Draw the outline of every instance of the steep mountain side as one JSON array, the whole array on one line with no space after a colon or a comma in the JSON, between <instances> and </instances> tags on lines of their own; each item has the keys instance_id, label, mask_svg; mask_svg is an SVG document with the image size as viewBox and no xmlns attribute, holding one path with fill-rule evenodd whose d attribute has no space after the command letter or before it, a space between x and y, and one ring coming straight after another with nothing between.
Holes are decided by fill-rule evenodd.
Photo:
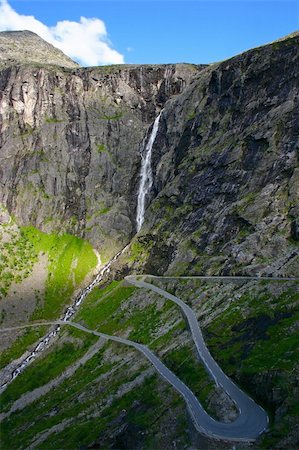
<instances>
[{"instance_id":1,"label":"steep mountain side","mask_svg":"<svg viewBox=\"0 0 299 450\"><path fill-rule=\"evenodd\" d=\"M208 375L197 356L188 325L177 306L158 294L126 285L123 276L132 272L193 275L207 274L298 275L298 189L299 185L298 148L299 36L295 35L209 67L188 65L124 66L78 69L6 62L0 73L0 200L6 206L0 209L1 327L57 319L75 291L95 269L98 254L82 238L89 239L105 262L129 241L128 248L106 273L101 284L89 293L72 319L94 330L127 338L148 346L191 388L211 415L226 422L234 419L236 411L230 400ZM232 449L232 443L207 439L195 431L183 400L154 370L140 353L120 343L108 343L65 325L47 348L0 393L1 441L3 448L133 448L137 450L159 448ZM296 330L298 303L298 280L247 279L169 280L148 277L150 281L183 299L196 313L210 351L226 373L267 410L270 417L269 430L254 444L235 444L238 449L295 448L297 442L295 393L298 389ZM39 338L47 329L36 325L28 331L8 331L2 345L0 383L11 380L12 371L37 347ZM151 132L151 125L162 109L162 113L152 155L153 185L146 202L145 223L136 235L136 208L142 149ZM34 284L37 265L42 265L38 282Z\"/></svg>"},{"instance_id":2,"label":"steep mountain side","mask_svg":"<svg viewBox=\"0 0 299 450\"><path fill-rule=\"evenodd\" d=\"M194 273L275 273L295 274L298 236L298 50L299 36L295 35L267 46L252 50L222 63L209 66L176 65L154 66L119 66L71 70L51 67L9 66L1 72L0 126L1 130L1 201L21 224L32 224L45 231L63 230L88 239L107 260L128 242L136 232L136 208L140 166L140 153L148 128L160 110L165 106L153 151L154 183L142 233L148 256L147 270L181 274L190 271Z\"/></svg>"},{"instance_id":3,"label":"steep mountain side","mask_svg":"<svg viewBox=\"0 0 299 450\"><path fill-rule=\"evenodd\" d=\"M30 31L7 31L0 33L0 66L19 63L37 64L44 65L46 64L71 68L79 67L79 65L61 51L42 39L36 34Z\"/></svg>"},{"instance_id":4,"label":"steep mountain side","mask_svg":"<svg viewBox=\"0 0 299 450\"><path fill-rule=\"evenodd\" d=\"M0 174L1 192L0 199L21 225L32 224L45 231L66 231L88 239L104 256L106 260L127 243L135 231L136 192L139 178L141 144L147 129L157 113L171 96L180 93L191 79L199 73L200 67L189 65L167 65L163 66L121 66L81 69L74 71L58 68L11 66L1 71L0 125L1 165Z\"/></svg>"},{"instance_id":5,"label":"steep mountain side","mask_svg":"<svg viewBox=\"0 0 299 450\"><path fill-rule=\"evenodd\" d=\"M251 51L219 64L206 68L179 97L168 102L160 121L160 127L153 150L154 184L152 191L152 201L146 215L146 221L139 242L144 251L147 271L174 274L243 274L298 275L299 177L298 159L299 145L299 96L299 36L291 38Z\"/></svg>"}]
</instances>

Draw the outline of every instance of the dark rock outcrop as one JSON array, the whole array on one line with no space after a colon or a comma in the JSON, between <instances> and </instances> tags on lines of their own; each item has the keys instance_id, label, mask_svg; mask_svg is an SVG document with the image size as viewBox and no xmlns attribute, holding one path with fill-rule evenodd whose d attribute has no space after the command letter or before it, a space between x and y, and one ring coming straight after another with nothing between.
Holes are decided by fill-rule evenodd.
<instances>
[{"instance_id":1,"label":"dark rock outcrop","mask_svg":"<svg viewBox=\"0 0 299 450\"><path fill-rule=\"evenodd\" d=\"M176 249L170 260L169 273L179 273L190 272L199 273L298 274L298 247L292 242L298 239L299 189L298 169L299 79L299 55L298 50L299 36L295 36L245 53L222 63L206 67L181 95L167 103L161 122L161 129L154 147L155 181L152 194L153 200L146 216L145 232L164 236L164 241Z\"/></svg>"}]
</instances>

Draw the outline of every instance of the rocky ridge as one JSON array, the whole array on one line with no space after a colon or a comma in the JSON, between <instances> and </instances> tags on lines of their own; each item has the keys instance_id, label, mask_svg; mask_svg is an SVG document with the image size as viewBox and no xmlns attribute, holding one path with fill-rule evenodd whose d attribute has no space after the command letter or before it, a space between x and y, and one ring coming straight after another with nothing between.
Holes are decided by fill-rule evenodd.
<instances>
[{"instance_id":1,"label":"rocky ridge","mask_svg":"<svg viewBox=\"0 0 299 450\"><path fill-rule=\"evenodd\" d=\"M30 31L6 31L4 32L0 32L0 67L6 65L19 63L24 64L48 65L61 66L68 68L75 68L80 66L61 51L42 39L36 34Z\"/></svg>"},{"instance_id":2,"label":"rocky ridge","mask_svg":"<svg viewBox=\"0 0 299 450\"><path fill-rule=\"evenodd\" d=\"M70 70L57 67L37 67L7 64L1 73L0 121L1 137L1 201L21 224L32 224L45 231L64 230L87 238L107 260L125 245L136 232L136 206L142 144L156 115L165 107L153 151L154 184L142 234L147 234L146 245L154 262L147 265L152 272L156 261L161 253L159 266L163 273L168 267L169 273L182 273L187 269L197 273L277 273L294 274L298 235L298 132L298 37L296 33L291 37L250 51L224 62L208 66L183 65L131 66L113 66Z\"/></svg>"}]
</instances>

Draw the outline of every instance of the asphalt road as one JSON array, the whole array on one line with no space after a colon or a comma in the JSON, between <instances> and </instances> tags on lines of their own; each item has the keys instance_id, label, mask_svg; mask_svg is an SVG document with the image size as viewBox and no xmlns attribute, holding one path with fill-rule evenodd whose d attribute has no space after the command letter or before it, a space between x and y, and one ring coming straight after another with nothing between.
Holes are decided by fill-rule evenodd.
<instances>
[{"instance_id":1,"label":"asphalt road","mask_svg":"<svg viewBox=\"0 0 299 450\"><path fill-rule=\"evenodd\" d=\"M225 390L235 403L239 411L239 416L234 422L226 424L215 420L207 414L192 391L172 372L144 345L119 337L109 335L88 329L80 324L74 322L62 320L50 322L39 322L21 326L0 329L0 332L45 325L67 325L97 336L133 347L142 353L154 366L160 375L166 379L184 398L196 428L200 432L210 437L235 441L253 441L268 427L268 417L264 410L258 405L227 377L212 357L206 346L196 317L192 309L179 298L158 287L144 281L146 277L170 279L176 278L189 279L193 278L205 280L234 281L266 280L273 281L298 281L298 278L263 277L248 277L244 276L236 277L206 277L202 276L194 277L157 277L150 275L143 275L126 277L126 281L133 285L143 289L149 289L177 304L180 308L188 321L192 335L199 357L203 362L207 371L216 384Z\"/></svg>"},{"instance_id":2,"label":"asphalt road","mask_svg":"<svg viewBox=\"0 0 299 450\"><path fill-rule=\"evenodd\" d=\"M171 371L163 364L151 350L144 345L123 338L102 333L87 328L80 324L70 321L59 320L54 322L40 322L28 325L1 329L2 332L42 325L67 325L100 337L133 347L142 353L153 365L161 376L167 380L184 398L196 427L198 431L210 437L235 441L253 441L268 427L268 418L266 412L247 395L232 381L226 375L215 361L206 346L196 317L192 309L179 298L158 287L144 281L144 277L163 278L179 278L177 277L156 277L149 275L125 277L127 282L137 287L153 291L173 302L179 306L188 321L192 335L199 357L205 365L207 371L215 382L217 386L221 386L234 401L239 411L238 419L231 423L223 423L215 420L207 414L192 391ZM208 280L213 279L237 281L238 280L253 280L270 279L265 277L256 278L250 277L179 277L184 278L196 278ZM270 278L271 281L275 280L292 281L296 278Z\"/></svg>"},{"instance_id":3,"label":"asphalt road","mask_svg":"<svg viewBox=\"0 0 299 450\"><path fill-rule=\"evenodd\" d=\"M192 335L199 357L202 361L211 377L215 382L217 386L221 386L227 393L235 403L239 411L239 417L232 423L227 424L216 421L207 414L191 391L152 354L147 356L162 375L184 396L194 421L196 428L200 431L209 436L232 440L242 440L246 441L253 440L259 436L268 426L268 417L265 411L248 396L232 381L227 376L222 370L213 358L206 346L196 317L192 309L177 297L158 287L132 276L127 276L126 280L135 286L153 291L177 304L180 307L188 321Z\"/></svg>"},{"instance_id":4,"label":"asphalt road","mask_svg":"<svg viewBox=\"0 0 299 450\"><path fill-rule=\"evenodd\" d=\"M216 421L207 414L192 391L171 371L161 362L153 352L143 345L123 338L102 333L87 328L80 324L69 321L67 322L61 320L53 322L39 322L32 324L1 329L0 332L10 331L25 328L46 325L65 325L70 326L105 339L110 340L133 347L142 353L154 366L160 375L164 378L182 395L186 402L195 426L198 431L210 437L235 441L253 441L260 434L264 431L267 426L267 417L265 412L234 385L237 390L248 400L249 407L246 405L236 421L230 424L226 424Z\"/></svg>"},{"instance_id":5,"label":"asphalt road","mask_svg":"<svg viewBox=\"0 0 299 450\"><path fill-rule=\"evenodd\" d=\"M215 275L211 276L157 276L149 274L143 274L141 275L131 276L137 279L151 278L162 279L197 279L206 281L210 280L215 281L215 280L224 281L236 281L240 280L249 281L258 281L262 280L273 281L299 281L299 278L293 277L283 277L261 276L219 276Z\"/></svg>"}]
</instances>

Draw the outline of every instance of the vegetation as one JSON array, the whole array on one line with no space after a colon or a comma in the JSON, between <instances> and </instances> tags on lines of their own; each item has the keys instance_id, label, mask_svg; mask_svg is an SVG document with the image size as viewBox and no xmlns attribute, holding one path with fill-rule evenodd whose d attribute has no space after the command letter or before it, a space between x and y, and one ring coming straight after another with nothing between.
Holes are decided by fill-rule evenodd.
<instances>
[{"instance_id":1,"label":"vegetation","mask_svg":"<svg viewBox=\"0 0 299 450\"><path fill-rule=\"evenodd\" d=\"M100 153L106 152L106 153L108 152L106 146L103 144L97 144L97 152Z\"/></svg>"},{"instance_id":2,"label":"vegetation","mask_svg":"<svg viewBox=\"0 0 299 450\"><path fill-rule=\"evenodd\" d=\"M91 442L95 441L99 436L109 425L113 417L120 415L122 411L129 410L127 420L132 424L143 430L147 430L148 425L154 421L157 417L157 407L159 410L160 401L155 392L157 388L157 377L153 376L146 379L144 383L133 391L128 392L120 398L113 401L110 407L104 409L100 420L97 418L91 421L86 422L82 421L73 426L68 428L65 432L56 434L54 440L55 443L53 447L53 438L45 441L42 448L57 448L67 441L70 448L75 448L79 442L83 445L87 445ZM142 401L143 406L142 410L131 408L131 405L137 401Z\"/></svg>"},{"instance_id":3,"label":"vegetation","mask_svg":"<svg viewBox=\"0 0 299 450\"><path fill-rule=\"evenodd\" d=\"M282 281L269 280L234 283L196 280L164 280L154 279L152 282L185 300L206 323L203 330L209 349L223 370L231 377L260 404L267 410L271 420L269 433L263 437L259 448L273 448L285 437L290 435L298 417L298 406L294 396L296 385L295 375L298 365L298 351L296 329L298 321L298 299L299 283ZM197 368L189 369L188 353L186 352L187 365L181 373L176 372L190 387L193 382L188 373L193 373ZM177 360L176 350L174 355L173 371L181 364ZM282 411L279 416L279 420L276 419L278 411ZM173 362L164 360L169 366ZM205 405L205 398L199 398ZM196 382L191 388L197 389Z\"/></svg>"},{"instance_id":4,"label":"vegetation","mask_svg":"<svg viewBox=\"0 0 299 450\"><path fill-rule=\"evenodd\" d=\"M0 298L6 296L10 287L13 282L20 283L25 278L29 276L32 271L34 264L37 262L38 258L30 241L25 236L21 235L15 227L9 225L0 227ZM4 234L7 238L3 238Z\"/></svg>"},{"instance_id":5,"label":"vegetation","mask_svg":"<svg viewBox=\"0 0 299 450\"><path fill-rule=\"evenodd\" d=\"M114 114L110 115L106 115L106 114L102 116L101 115L101 119L111 121L115 121L120 119L123 115L123 113L121 112L117 112Z\"/></svg>"},{"instance_id":6,"label":"vegetation","mask_svg":"<svg viewBox=\"0 0 299 450\"><path fill-rule=\"evenodd\" d=\"M104 144L98 144L97 147L97 152L100 153L107 152L107 150Z\"/></svg>"},{"instance_id":7,"label":"vegetation","mask_svg":"<svg viewBox=\"0 0 299 450\"><path fill-rule=\"evenodd\" d=\"M32 245L37 255L43 253L48 255L48 278L46 283L46 287L44 305L33 313L32 319L48 319L57 318L61 311L62 306L69 301L76 287L80 285L88 274L97 264L97 258L90 244L77 237L68 234L60 235L43 233L32 226L22 227L22 234Z\"/></svg>"},{"instance_id":8,"label":"vegetation","mask_svg":"<svg viewBox=\"0 0 299 450\"><path fill-rule=\"evenodd\" d=\"M121 311L120 307L123 302L130 297L136 288L132 287L124 287L121 282L114 281L103 290L96 287L85 300L84 305L80 310L76 317L76 320L83 320L87 326L105 333L112 334L116 332L122 324L119 318Z\"/></svg>"},{"instance_id":9,"label":"vegetation","mask_svg":"<svg viewBox=\"0 0 299 450\"><path fill-rule=\"evenodd\" d=\"M134 262L139 261L144 262L142 261L146 261L149 256L151 247L152 247L153 243L151 240L145 240L142 236L132 240L130 247L130 252L129 261Z\"/></svg>"},{"instance_id":10,"label":"vegetation","mask_svg":"<svg viewBox=\"0 0 299 450\"><path fill-rule=\"evenodd\" d=\"M35 291L36 308L31 316L31 320L40 319L56 319L61 313L63 307L71 298L75 290L84 280L86 276L97 264L97 258L91 246L88 242L67 234L62 235L46 234L33 227L17 227L12 217L9 223L3 224L0 228L0 288L1 298L6 296L13 282L19 283L31 275L34 265L38 262L40 254L46 254L48 258L48 274L46 282L44 299ZM9 348L2 352L0 362L0 368L4 367L11 361L18 358L40 338L45 333L46 327L23 330L20 335ZM6 314L3 308L1 315L1 322L5 325Z\"/></svg>"},{"instance_id":11,"label":"vegetation","mask_svg":"<svg viewBox=\"0 0 299 450\"><path fill-rule=\"evenodd\" d=\"M133 294L138 294L139 289L134 287L126 287L122 282L114 281L104 289L99 288L95 288L84 301L84 304L76 316L76 320L83 321L89 327L108 334L121 334L129 330L128 339L138 342L148 344L156 340L156 335L159 329L164 323L164 316L171 313L171 308L176 309L170 301L165 301L163 306L158 308L156 302L149 301L144 304L140 304L133 299L137 298ZM131 299L134 304L129 303ZM168 338L171 339L170 333Z\"/></svg>"},{"instance_id":12,"label":"vegetation","mask_svg":"<svg viewBox=\"0 0 299 450\"><path fill-rule=\"evenodd\" d=\"M1 353L0 358L0 369L4 367L12 361L18 358L45 334L47 327L43 327L39 326L39 327L27 329L24 332L8 349Z\"/></svg>"},{"instance_id":13,"label":"vegetation","mask_svg":"<svg viewBox=\"0 0 299 450\"><path fill-rule=\"evenodd\" d=\"M50 117L46 116L45 121L48 123L60 123L64 121L60 119L59 119L56 117Z\"/></svg>"},{"instance_id":14,"label":"vegetation","mask_svg":"<svg viewBox=\"0 0 299 450\"><path fill-rule=\"evenodd\" d=\"M207 401L209 394L214 390L214 384L209 377L204 367L195 355L194 350L191 346L184 345L167 353L163 360L164 363L188 386L198 398L199 400L206 410L209 410L209 406ZM215 411L211 411L212 415Z\"/></svg>"},{"instance_id":15,"label":"vegetation","mask_svg":"<svg viewBox=\"0 0 299 450\"><path fill-rule=\"evenodd\" d=\"M20 132L21 137L26 137L31 136L34 132L33 126L32 128L29 124L26 124L22 130Z\"/></svg>"},{"instance_id":16,"label":"vegetation","mask_svg":"<svg viewBox=\"0 0 299 450\"><path fill-rule=\"evenodd\" d=\"M149 429L158 430L167 410L173 411L184 403L177 394L169 387L159 380L157 375L146 377L141 383L137 383L134 389L120 390L127 383L134 382L144 367L139 365L132 370L132 359L127 355L128 349L122 345L122 358L126 360L120 364L115 363L119 358L117 354L119 344L107 343L69 378L65 380L43 397L42 401L36 401L4 420L1 428L3 449L21 449L27 447L38 434L43 432L58 424L63 424L66 419L64 432L51 433L37 448L52 449L65 448L66 444L68 448L80 448L90 444L101 437L101 445L108 448L109 436L115 432L120 423L124 423L124 431L131 428L133 434L132 439L140 438L144 434L145 448L152 448L154 438L152 434L147 435ZM187 425L185 415L178 415L177 419L172 421L173 432L176 437L179 429L183 440L189 441L185 431ZM112 370L114 376L107 376ZM159 392L163 389L163 395Z\"/></svg>"},{"instance_id":17,"label":"vegetation","mask_svg":"<svg viewBox=\"0 0 299 450\"><path fill-rule=\"evenodd\" d=\"M196 110L194 110L188 114L187 117L187 121L193 120L196 116L197 113Z\"/></svg>"},{"instance_id":18,"label":"vegetation","mask_svg":"<svg viewBox=\"0 0 299 450\"><path fill-rule=\"evenodd\" d=\"M158 295L154 302L149 298L147 303L139 305L134 300L130 303L130 299L138 298L138 289L134 287L126 287L120 282L114 281L104 289L96 288L86 299L76 319L85 322L87 326L109 334L126 334L129 329L128 339L148 345L156 352L166 348L174 341L174 335L187 329L183 319L161 335L161 329L174 313L180 318L180 309L170 301L163 299L164 306L158 308L157 301L162 298ZM195 393L206 407L208 395L213 388L213 384L194 352L192 342L190 337L190 346L183 346L179 345L176 349L166 353L164 360L165 364L179 376Z\"/></svg>"},{"instance_id":19,"label":"vegetation","mask_svg":"<svg viewBox=\"0 0 299 450\"><path fill-rule=\"evenodd\" d=\"M237 381L239 385L260 403L269 413L271 420L270 433L264 436L261 444L261 448L272 448L284 437L290 434L298 416L298 406L294 396L294 391L296 383L295 373L299 357L296 327L299 318L297 305L298 297L299 283L279 281L261 281L245 287L239 286L237 295L227 306L224 311L218 308L218 314L206 327L204 332L207 343L212 354L226 373ZM209 295L215 295L212 285L202 285L201 293L205 287L206 301L205 308L209 308ZM274 418L279 407L286 412L278 419ZM225 297L229 295L229 288Z\"/></svg>"},{"instance_id":20,"label":"vegetation","mask_svg":"<svg viewBox=\"0 0 299 450\"><path fill-rule=\"evenodd\" d=\"M80 357L85 354L90 345L98 339L91 334L87 334L79 330L72 329L67 333L70 337L78 339L80 342L70 340L52 348L35 361L9 385L5 391L0 395L0 412L7 411L13 402L19 398L23 394L31 391L49 382L63 372L63 370Z\"/></svg>"},{"instance_id":21,"label":"vegetation","mask_svg":"<svg viewBox=\"0 0 299 450\"><path fill-rule=\"evenodd\" d=\"M271 281L259 282L249 285L244 282L233 287L219 283L193 282L185 280L181 282L181 287L169 281L166 289L174 293L188 291L188 301L196 308L203 309L207 318L214 311L204 330L209 348L225 372L231 376L274 416L278 403L267 402L257 387L267 379L265 389L275 389L281 398L279 405L287 404L288 412L279 423L272 422L272 434L266 436L260 447L270 448L290 431L297 411L293 395L292 372L298 358L295 335L295 307L298 284ZM161 417L161 407L157 402L157 376L147 379L139 386L126 390L118 397L116 393L131 379L124 370L123 355L129 351L124 345L118 355L118 362L108 363L104 353L111 347L108 343L96 356L43 398L43 402L35 402L4 421L3 431L5 435L16 429L16 437L13 446L9 437L3 439L8 448L22 448L30 444L36 435L66 420L70 420L63 431L52 434L41 444L40 448L61 448L66 444L71 447L76 439L77 445L86 446L94 442L113 426L114 420L122 420L139 430L148 430L149 425ZM188 386L193 390L210 414L208 399L214 387L203 367L197 360L192 345L176 338L186 331L186 326L177 307L172 302L162 299L155 294L126 285L122 282L114 281L104 287L97 287L86 298L75 319L91 328L110 334L124 335L133 340L147 345L157 353L163 353L162 360ZM79 345L70 341L54 349L41 360L36 362L11 384L1 398L3 410L8 410L13 401L24 393L44 384L54 378L87 350L95 338L90 336ZM55 254L55 267L51 268L51 273L70 267L74 270L77 266L73 265L74 254L78 254L78 244L64 236L42 236L29 226L21 231L30 242L36 253L46 252L53 263ZM131 257L144 250L145 244L136 240ZM109 384L101 378L99 395L95 389L99 377L109 373ZM152 433L145 439L144 448L151 448L155 439ZM201 306L194 302L204 293L204 302ZM92 416L93 408L96 404L100 417ZM173 342L176 346L165 354L165 349ZM109 440L106 436L101 442L108 446ZM134 406L136 401L142 404L141 410ZM173 409L180 402L176 399L172 404ZM135 377L142 372L143 368L133 373ZM114 398L111 403L106 403L106 398ZM81 333L74 329L71 333ZM72 277L77 280L75 271Z\"/></svg>"}]
</instances>

